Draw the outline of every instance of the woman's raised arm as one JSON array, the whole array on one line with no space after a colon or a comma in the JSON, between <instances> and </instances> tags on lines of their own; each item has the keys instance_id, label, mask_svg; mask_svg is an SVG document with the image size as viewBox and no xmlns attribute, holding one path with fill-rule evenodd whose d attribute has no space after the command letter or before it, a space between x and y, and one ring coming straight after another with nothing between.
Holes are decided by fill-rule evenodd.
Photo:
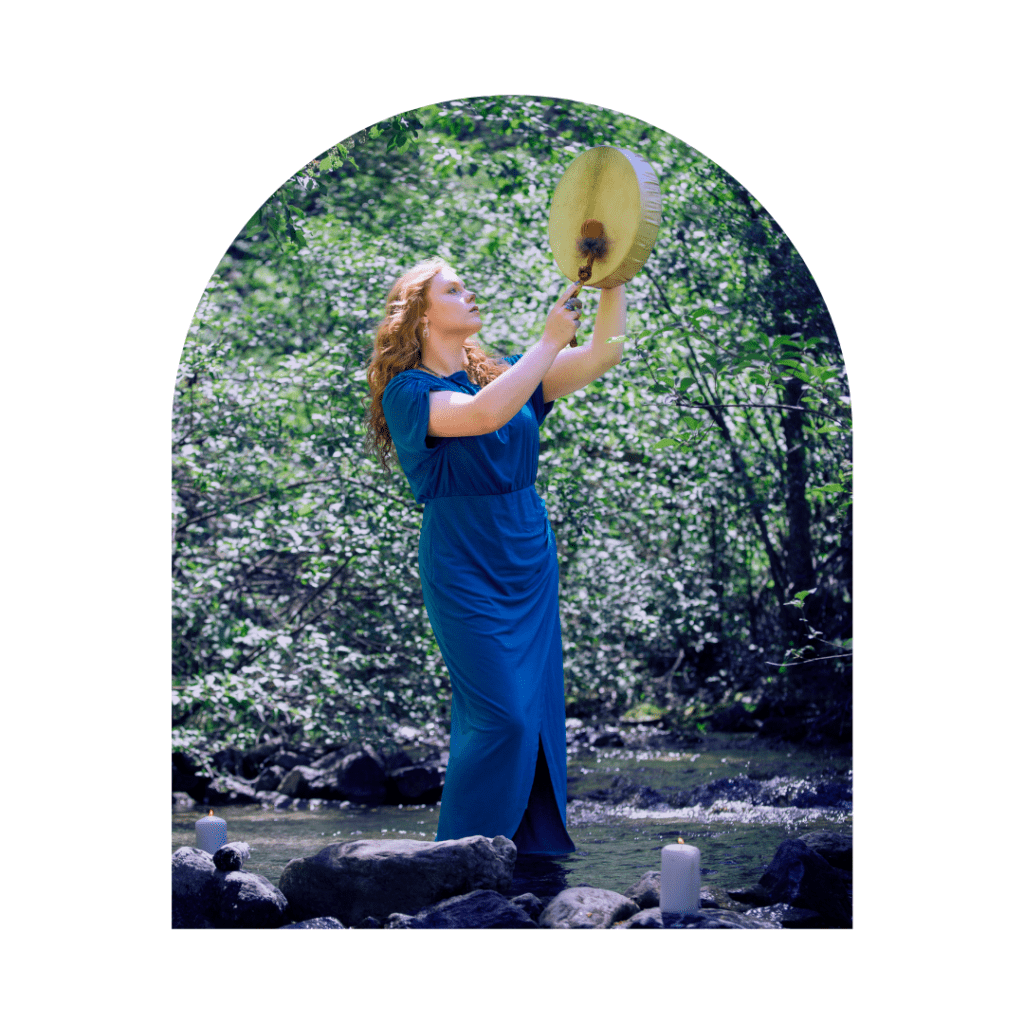
<instances>
[{"instance_id":1,"label":"woman's raised arm","mask_svg":"<svg viewBox=\"0 0 1024 1024\"><path fill-rule=\"evenodd\" d=\"M614 288L602 289L591 342L585 346L560 352L543 380L545 402L570 395L592 382L621 360L623 341L609 343L608 338L624 336L626 321L625 285L620 285Z\"/></svg>"},{"instance_id":2,"label":"woman's raised arm","mask_svg":"<svg viewBox=\"0 0 1024 1024\"><path fill-rule=\"evenodd\" d=\"M509 369L472 396L456 392L436 391L430 393L428 435L444 437L475 435L489 433L502 427L524 406L561 351L575 335L578 324L578 314L565 308L564 303L576 285L571 283L549 312L542 339L534 345Z\"/></svg>"}]
</instances>

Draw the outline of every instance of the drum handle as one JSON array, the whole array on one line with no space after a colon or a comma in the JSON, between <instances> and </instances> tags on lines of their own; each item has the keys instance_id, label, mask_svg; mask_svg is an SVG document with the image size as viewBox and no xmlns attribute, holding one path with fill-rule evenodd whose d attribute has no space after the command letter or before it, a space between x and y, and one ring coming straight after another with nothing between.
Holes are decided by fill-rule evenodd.
<instances>
[{"instance_id":1,"label":"drum handle","mask_svg":"<svg viewBox=\"0 0 1024 1024\"><path fill-rule=\"evenodd\" d=\"M586 257L586 263L578 268L578 278L574 285L574 290L564 304L566 309L575 310L582 309L583 301L577 298L583 286L592 276L592 267L596 259L603 258L607 251L608 242L604 232L603 223L589 218L582 226L581 236L577 243L579 254ZM569 347L578 347L575 336L569 342Z\"/></svg>"}]
</instances>

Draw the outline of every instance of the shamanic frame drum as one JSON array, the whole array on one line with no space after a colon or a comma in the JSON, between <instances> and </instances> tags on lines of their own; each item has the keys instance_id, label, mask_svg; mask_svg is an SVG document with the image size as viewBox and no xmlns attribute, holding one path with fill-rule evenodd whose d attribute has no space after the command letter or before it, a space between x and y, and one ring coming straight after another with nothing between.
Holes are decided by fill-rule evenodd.
<instances>
[{"instance_id":1,"label":"shamanic frame drum","mask_svg":"<svg viewBox=\"0 0 1024 1024\"><path fill-rule=\"evenodd\" d=\"M639 272L653 249L661 219L662 206L658 179L650 165L634 153L611 146L598 146L583 152L571 162L555 188L549 218L549 241L559 270L570 280L579 280L581 267L592 265L592 277L584 282L590 287L612 288L629 280Z\"/></svg>"}]
</instances>

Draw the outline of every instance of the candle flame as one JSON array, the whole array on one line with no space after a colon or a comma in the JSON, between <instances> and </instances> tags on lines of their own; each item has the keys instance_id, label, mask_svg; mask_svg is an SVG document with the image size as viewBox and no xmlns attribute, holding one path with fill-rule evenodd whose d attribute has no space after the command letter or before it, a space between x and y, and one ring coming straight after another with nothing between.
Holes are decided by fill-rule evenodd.
<instances>
[{"instance_id":1,"label":"candle flame","mask_svg":"<svg viewBox=\"0 0 1024 1024\"><path fill-rule=\"evenodd\" d=\"M213 816L213 811L211 807L208 812L209 817L210 816Z\"/></svg>"},{"instance_id":2,"label":"candle flame","mask_svg":"<svg viewBox=\"0 0 1024 1024\"><path fill-rule=\"evenodd\" d=\"M681 837L677 837L677 843L680 844L685 844L685 840Z\"/></svg>"}]
</instances>

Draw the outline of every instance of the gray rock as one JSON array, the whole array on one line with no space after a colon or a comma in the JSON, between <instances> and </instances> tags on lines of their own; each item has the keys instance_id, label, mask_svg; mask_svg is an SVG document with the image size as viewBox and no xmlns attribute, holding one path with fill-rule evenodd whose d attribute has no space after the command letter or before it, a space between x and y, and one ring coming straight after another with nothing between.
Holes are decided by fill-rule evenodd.
<instances>
[{"instance_id":1,"label":"gray rock","mask_svg":"<svg viewBox=\"0 0 1024 1024\"><path fill-rule=\"evenodd\" d=\"M716 909L720 909L720 905L714 893L707 887L700 888L700 904L702 908Z\"/></svg>"},{"instance_id":2,"label":"gray rock","mask_svg":"<svg viewBox=\"0 0 1024 1024\"><path fill-rule=\"evenodd\" d=\"M236 871L241 869L242 865L251 856L249 844L244 842L233 842L223 845L214 852L213 860L217 869L224 872Z\"/></svg>"},{"instance_id":3,"label":"gray rock","mask_svg":"<svg viewBox=\"0 0 1024 1024\"><path fill-rule=\"evenodd\" d=\"M547 928L611 928L617 921L626 919L641 911L634 901L614 891L585 886L566 888L553 898L539 918L539 926Z\"/></svg>"},{"instance_id":4,"label":"gray rock","mask_svg":"<svg viewBox=\"0 0 1024 1024\"><path fill-rule=\"evenodd\" d=\"M445 768L437 764L429 765L425 764L406 767L392 772L389 777L395 787L397 795L403 802L413 803L434 802L440 800L445 778Z\"/></svg>"},{"instance_id":5,"label":"gray rock","mask_svg":"<svg viewBox=\"0 0 1024 1024\"><path fill-rule=\"evenodd\" d=\"M227 775L241 775L243 770L243 753L239 748L227 747L211 755L210 761L217 771Z\"/></svg>"},{"instance_id":6,"label":"gray rock","mask_svg":"<svg viewBox=\"0 0 1024 1024\"><path fill-rule=\"evenodd\" d=\"M235 870L215 876L217 888L214 923L222 928L278 928L285 924L288 901L279 889L259 874Z\"/></svg>"},{"instance_id":7,"label":"gray rock","mask_svg":"<svg viewBox=\"0 0 1024 1024\"><path fill-rule=\"evenodd\" d=\"M828 927L819 914L814 911L800 908L795 908L785 902L762 907L758 907L744 912L744 916L754 919L768 922L777 927L786 928L819 928Z\"/></svg>"},{"instance_id":8,"label":"gray rock","mask_svg":"<svg viewBox=\"0 0 1024 1024\"><path fill-rule=\"evenodd\" d=\"M661 910L656 906L644 909L623 921L616 923L613 927L617 929L624 928L664 928Z\"/></svg>"},{"instance_id":9,"label":"gray rock","mask_svg":"<svg viewBox=\"0 0 1024 1024\"><path fill-rule=\"evenodd\" d=\"M344 925L334 917L320 917L281 926L281 930L288 929L344 929Z\"/></svg>"},{"instance_id":10,"label":"gray rock","mask_svg":"<svg viewBox=\"0 0 1024 1024\"><path fill-rule=\"evenodd\" d=\"M207 787L204 794L204 803L216 806L251 804L258 802L254 788L242 780L229 776L212 780Z\"/></svg>"},{"instance_id":11,"label":"gray rock","mask_svg":"<svg viewBox=\"0 0 1024 1024\"><path fill-rule=\"evenodd\" d=\"M774 928L779 926L768 921L759 920L746 914L724 909L716 909L708 908L696 913L681 915L662 914L665 928L705 929L733 929Z\"/></svg>"},{"instance_id":12,"label":"gray rock","mask_svg":"<svg viewBox=\"0 0 1024 1024\"><path fill-rule=\"evenodd\" d=\"M508 890L516 858L515 844L505 837L474 837L436 842L403 839L387 840L357 840L329 845L313 856L289 861L281 875L280 886L296 917L335 916L347 926L353 926L369 915L383 920L393 913L412 915L438 901L478 889Z\"/></svg>"},{"instance_id":13,"label":"gray rock","mask_svg":"<svg viewBox=\"0 0 1024 1024\"><path fill-rule=\"evenodd\" d=\"M514 897L509 901L518 906L526 912L530 916L532 920L537 921L544 908L542 901L533 892L527 892Z\"/></svg>"},{"instance_id":14,"label":"gray rock","mask_svg":"<svg viewBox=\"0 0 1024 1024\"><path fill-rule=\"evenodd\" d=\"M852 907L846 881L841 873L801 840L784 840L777 849L774 858L759 883L768 891L770 903L788 903L795 907L816 911L834 927L852 928Z\"/></svg>"},{"instance_id":15,"label":"gray rock","mask_svg":"<svg viewBox=\"0 0 1024 1024\"><path fill-rule=\"evenodd\" d=\"M282 779L277 788L278 792L295 799L305 799L318 797L329 798L336 795L333 786L324 772L307 765L299 765L289 770Z\"/></svg>"},{"instance_id":16,"label":"gray rock","mask_svg":"<svg viewBox=\"0 0 1024 1024\"><path fill-rule=\"evenodd\" d=\"M252 779L257 778L262 764L283 747L283 740L279 738L261 744L245 753L242 760L242 774L245 778Z\"/></svg>"},{"instance_id":17,"label":"gray rock","mask_svg":"<svg viewBox=\"0 0 1024 1024\"><path fill-rule=\"evenodd\" d=\"M253 788L257 791L277 791L287 772L285 768L276 764L272 764L263 768L257 779L253 783Z\"/></svg>"},{"instance_id":18,"label":"gray rock","mask_svg":"<svg viewBox=\"0 0 1024 1024\"><path fill-rule=\"evenodd\" d=\"M514 928L536 928L537 924L524 909L492 890L477 890L444 900L422 910L413 916L394 914L389 918L388 928L430 928L434 929L479 928L505 929Z\"/></svg>"},{"instance_id":19,"label":"gray rock","mask_svg":"<svg viewBox=\"0 0 1024 1024\"><path fill-rule=\"evenodd\" d=\"M767 906L775 902L768 891L760 883L756 883L752 886L726 890L727 897L738 903L756 906Z\"/></svg>"},{"instance_id":20,"label":"gray rock","mask_svg":"<svg viewBox=\"0 0 1024 1024\"><path fill-rule=\"evenodd\" d=\"M305 755L296 753L288 750L281 750L271 756L264 769L272 767L280 767L286 772L297 766L308 766L311 762L311 758Z\"/></svg>"},{"instance_id":21,"label":"gray rock","mask_svg":"<svg viewBox=\"0 0 1024 1024\"><path fill-rule=\"evenodd\" d=\"M386 775L390 776L392 773L404 768L410 767L417 763L417 760L425 760L425 757L414 760L407 748L402 747L398 747L389 753L382 754L383 765Z\"/></svg>"},{"instance_id":22,"label":"gray rock","mask_svg":"<svg viewBox=\"0 0 1024 1024\"><path fill-rule=\"evenodd\" d=\"M368 751L364 750L346 756L341 762L334 777L334 787L342 798L368 805L378 805L384 801L386 793L386 777L381 759Z\"/></svg>"},{"instance_id":23,"label":"gray rock","mask_svg":"<svg viewBox=\"0 0 1024 1024\"><path fill-rule=\"evenodd\" d=\"M172 928L190 929L215 927L213 922L217 892L215 864L211 855L201 849L190 847L179 847L172 856Z\"/></svg>"},{"instance_id":24,"label":"gray rock","mask_svg":"<svg viewBox=\"0 0 1024 1024\"><path fill-rule=\"evenodd\" d=\"M313 760L310 764L312 768L329 773L336 772L347 752L343 749L330 751L318 758Z\"/></svg>"},{"instance_id":25,"label":"gray rock","mask_svg":"<svg viewBox=\"0 0 1024 1024\"><path fill-rule=\"evenodd\" d=\"M641 910L658 907L660 903L660 871L652 871L645 873L638 882L626 889L624 895L634 901Z\"/></svg>"},{"instance_id":26,"label":"gray rock","mask_svg":"<svg viewBox=\"0 0 1024 1024\"><path fill-rule=\"evenodd\" d=\"M367 916L361 922L351 927L358 929L378 929L383 927L383 923L373 916ZM407 916L405 915L391 915L394 916Z\"/></svg>"},{"instance_id":27,"label":"gray rock","mask_svg":"<svg viewBox=\"0 0 1024 1024\"><path fill-rule=\"evenodd\" d=\"M193 809L196 805L196 800L186 792L172 792L172 810L188 810Z\"/></svg>"},{"instance_id":28,"label":"gray rock","mask_svg":"<svg viewBox=\"0 0 1024 1024\"><path fill-rule=\"evenodd\" d=\"M853 862L853 838L849 835L827 830L816 830L797 837L821 856L833 867L848 872L852 872Z\"/></svg>"}]
</instances>

